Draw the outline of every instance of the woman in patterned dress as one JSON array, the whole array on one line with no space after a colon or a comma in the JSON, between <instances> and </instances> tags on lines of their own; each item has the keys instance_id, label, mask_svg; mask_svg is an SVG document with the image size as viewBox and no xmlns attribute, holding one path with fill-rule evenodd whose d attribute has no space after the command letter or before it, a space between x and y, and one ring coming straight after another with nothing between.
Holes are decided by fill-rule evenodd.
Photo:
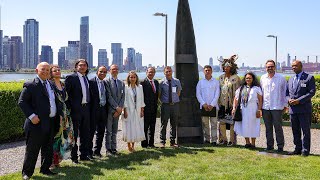
<instances>
[{"instance_id":1,"label":"woman in patterned dress","mask_svg":"<svg viewBox=\"0 0 320 180\"><path fill-rule=\"evenodd\" d=\"M54 91L59 102L63 108L63 117L60 121L60 125L58 133L56 134L54 138L53 151L54 155L52 167L59 167L59 163L64 159L66 159L70 157L71 150L74 144L73 127L70 114L68 110L67 109L65 102L68 98L68 95L64 88L64 84L60 81L61 77L61 71L59 66L57 65L51 65L50 68L51 81L52 81Z\"/></svg>"},{"instance_id":2,"label":"woman in patterned dress","mask_svg":"<svg viewBox=\"0 0 320 180\"><path fill-rule=\"evenodd\" d=\"M219 144L227 145L229 146L236 145L236 135L234 132L234 126L231 114L233 105L233 101L235 96L235 92L238 88L240 85L240 79L238 75L237 74L237 70L238 68L236 63L235 62L238 56L234 55L229 58L230 59L225 59L221 62L222 64L223 71L225 72L224 74L220 75L219 79L220 85L220 95L218 103L219 105L218 117L219 125ZM230 134L229 143L226 134L226 129L230 129Z\"/></svg>"}]
</instances>

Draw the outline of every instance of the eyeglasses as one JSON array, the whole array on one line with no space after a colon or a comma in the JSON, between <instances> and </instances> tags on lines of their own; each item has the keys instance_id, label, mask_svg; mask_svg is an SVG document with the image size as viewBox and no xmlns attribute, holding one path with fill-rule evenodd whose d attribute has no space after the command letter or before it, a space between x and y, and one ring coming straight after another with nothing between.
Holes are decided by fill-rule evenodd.
<instances>
[{"instance_id":1,"label":"eyeglasses","mask_svg":"<svg viewBox=\"0 0 320 180\"><path fill-rule=\"evenodd\" d=\"M267 66L266 68L270 69L268 68L274 68L276 66Z\"/></svg>"}]
</instances>

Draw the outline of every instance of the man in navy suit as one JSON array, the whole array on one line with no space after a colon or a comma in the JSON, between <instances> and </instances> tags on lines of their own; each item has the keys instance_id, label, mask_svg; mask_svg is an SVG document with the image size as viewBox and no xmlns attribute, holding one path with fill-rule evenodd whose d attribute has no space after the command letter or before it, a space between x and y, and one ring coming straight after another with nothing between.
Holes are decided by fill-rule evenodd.
<instances>
[{"instance_id":1,"label":"man in navy suit","mask_svg":"<svg viewBox=\"0 0 320 180\"><path fill-rule=\"evenodd\" d=\"M89 148L90 132L90 90L89 81L87 77L88 72L88 65L87 61L83 59L79 59L75 64L75 69L74 73L66 77L65 84L66 90L69 97L67 103L68 108L71 109L71 116L73 123L74 134L75 140L75 144L71 152L71 159L76 165L78 162L78 150L77 139L80 132L80 160L84 161L88 161L92 159L89 155L89 151L88 146Z\"/></svg>"},{"instance_id":2,"label":"man in navy suit","mask_svg":"<svg viewBox=\"0 0 320 180\"><path fill-rule=\"evenodd\" d=\"M291 77L289 80L286 94L288 102L290 106L289 110L294 141L295 146L295 150L288 155L298 155L302 154L304 156L308 156L310 152L311 134L310 130L312 113L312 106L311 99L315 94L316 89L315 86L315 80L313 76L306 73L302 71L302 65L301 61L296 60L292 62L292 69L296 75ZM301 141L301 129L303 133L303 137Z\"/></svg>"},{"instance_id":3,"label":"man in navy suit","mask_svg":"<svg viewBox=\"0 0 320 180\"><path fill-rule=\"evenodd\" d=\"M154 80L155 72L156 72L154 67L149 67L147 70L147 76L143 82L140 83L143 87L145 107L144 110L144 129L146 140L145 140L141 142L141 146L144 148L151 147L149 148L154 148L154 139L156 120L158 104L159 84L159 83L155 78Z\"/></svg>"},{"instance_id":4,"label":"man in navy suit","mask_svg":"<svg viewBox=\"0 0 320 180\"><path fill-rule=\"evenodd\" d=\"M102 157L101 152L102 144L105 131L108 114L107 103L108 95L106 87L107 87L106 82L104 80L107 74L107 68L104 66L100 66L97 71L96 76L96 77L91 78L89 82L91 89L91 95L92 99L91 106L91 118L90 133L90 137L89 154L92 155L99 157ZM93 147L93 138L96 131L96 138L94 150L92 149Z\"/></svg>"},{"instance_id":5,"label":"man in navy suit","mask_svg":"<svg viewBox=\"0 0 320 180\"><path fill-rule=\"evenodd\" d=\"M22 172L22 179L30 179L33 174L40 149L41 149L41 162L40 173L47 175L52 175L57 174L49 170L52 163L53 153L53 139L54 135L57 131L55 130L59 129L60 115L62 115L61 107L58 102L53 89L48 80L49 76L49 63L43 62L38 64L36 69L37 77L33 81L24 83L23 88L18 103L21 109L27 118L25 119L24 129L26 136L26 149Z\"/></svg>"}]
</instances>

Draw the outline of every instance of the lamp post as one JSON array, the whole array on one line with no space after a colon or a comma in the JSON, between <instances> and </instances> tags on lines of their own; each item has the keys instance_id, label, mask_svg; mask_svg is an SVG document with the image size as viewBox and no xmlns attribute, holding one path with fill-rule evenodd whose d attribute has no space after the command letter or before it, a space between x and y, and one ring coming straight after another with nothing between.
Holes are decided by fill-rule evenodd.
<instances>
[{"instance_id":1,"label":"lamp post","mask_svg":"<svg viewBox=\"0 0 320 180\"><path fill-rule=\"evenodd\" d=\"M275 38L276 42L275 40L275 57L276 69L275 69L277 72L277 36L273 35L268 35L267 37Z\"/></svg>"},{"instance_id":2,"label":"lamp post","mask_svg":"<svg viewBox=\"0 0 320 180\"><path fill-rule=\"evenodd\" d=\"M167 66L167 19L168 15L166 14L157 12L157 13L154 14L154 16L160 16L165 17L165 66Z\"/></svg>"}]
</instances>

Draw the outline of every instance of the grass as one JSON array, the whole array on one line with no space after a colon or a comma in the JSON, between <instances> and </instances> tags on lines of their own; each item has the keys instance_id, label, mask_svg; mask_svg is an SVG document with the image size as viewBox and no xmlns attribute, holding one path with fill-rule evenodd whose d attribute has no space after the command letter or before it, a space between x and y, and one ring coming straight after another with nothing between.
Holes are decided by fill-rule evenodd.
<instances>
[{"instance_id":1,"label":"grass","mask_svg":"<svg viewBox=\"0 0 320 180\"><path fill-rule=\"evenodd\" d=\"M72 165L70 161L63 162L61 168L54 170L60 174L53 177L44 176L38 173L34 174L33 179L320 179L320 164L318 155L312 155L308 157L295 156L275 157L258 154L261 149L251 150L245 149L241 147L212 147L203 145L192 145L175 149L170 148L162 149L154 149L140 150L131 154L124 152L118 157L111 157L80 164L81 165ZM0 177L0 179L21 179L21 174L20 172ZM37 168L36 172L40 171Z\"/></svg>"}]
</instances>

